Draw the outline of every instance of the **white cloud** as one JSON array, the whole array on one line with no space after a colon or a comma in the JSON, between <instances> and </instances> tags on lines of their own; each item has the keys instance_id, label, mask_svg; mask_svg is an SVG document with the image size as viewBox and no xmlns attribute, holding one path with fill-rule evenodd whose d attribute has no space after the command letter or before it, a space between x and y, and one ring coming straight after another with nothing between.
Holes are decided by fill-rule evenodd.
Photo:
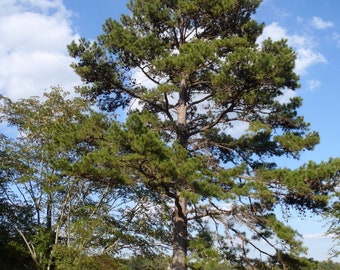
<instances>
[{"instance_id":1,"label":"white cloud","mask_svg":"<svg viewBox=\"0 0 340 270\"><path fill-rule=\"evenodd\" d=\"M270 38L274 41L276 41L280 40L284 38L287 38L287 34L285 29L280 26L279 25L279 24L275 22L266 26L265 27L261 36L259 37L258 42L259 43L260 43L264 40Z\"/></svg>"},{"instance_id":2,"label":"white cloud","mask_svg":"<svg viewBox=\"0 0 340 270\"><path fill-rule=\"evenodd\" d=\"M312 19L312 23L315 28L318 29L322 29L320 30L325 29L331 27L334 25L333 23L329 21L325 21L318 17L313 17Z\"/></svg>"},{"instance_id":3,"label":"white cloud","mask_svg":"<svg viewBox=\"0 0 340 270\"><path fill-rule=\"evenodd\" d=\"M297 93L294 91L290 89L286 88L282 90L282 95L278 96L276 99L279 103L284 104L285 104L289 103L291 99L297 96Z\"/></svg>"},{"instance_id":4,"label":"white cloud","mask_svg":"<svg viewBox=\"0 0 340 270\"><path fill-rule=\"evenodd\" d=\"M309 80L307 83L310 90L313 90L319 87L320 87L321 83L319 80Z\"/></svg>"},{"instance_id":5,"label":"white cloud","mask_svg":"<svg viewBox=\"0 0 340 270\"><path fill-rule=\"evenodd\" d=\"M297 58L296 62L295 71L297 74L301 75L305 74L310 67L316 64L321 63L325 63L327 62L324 56L320 53L314 48L314 43L312 38L304 35L300 35L292 34L287 33L287 30L282 27L277 23L272 23L264 28L263 34L259 37L258 42L259 43L268 38L271 38L274 42L283 39L287 39L289 44L297 53Z\"/></svg>"},{"instance_id":6,"label":"white cloud","mask_svg":"<svg viewBox=\"0 0 340 270\"><path fill-rule=\"evenodd\" d=\"M0 7L0 55L1 59L0 66L0 93L5 95L13 99L23 98L35 95L41 96L44 91L49 90L51 86L61 85L69 91L81 81L70 67L71 59L68 55L66 47L72 40L80 38L72 31L70 18L70 14L63 5L61 0L2 0Z\"/></svg>"},{"instance_id":7,"label":"white cloud","mask_svg":"<svg viewBox=\"0 0 340 270\"><path fill-rule=\"evenodd\" d=\"M302 75L306 73L308 68L312 66L313 65L320 63L327 63L327 61L323 55L312 48L304 47L300 48L297 48L296 50L298 54L298 58L297 56L295 71L299 74Z\"/></svg>"},{"instance_id":8,"label":"white cloud","mask_svg":"<svg viewBox=\"0 0 340 270\"><path fill-rule=\"evenodd\" d=\"M226 134L227 134L233 137L234 138L239 138L246 133L249 127L249 123L241 121L234 121L231 128L228 128L224 130ZM223 128L222 129L223 131Z\"/></svg>"},{"instance_id":9,"label":"white cloud","mask_svg":"<svg viewBox=\"0 0 340 270\"><path fill-rule=\"evenodd\" d=\"M332 239L336 236L335 235L322 233L317 233L313 234L304 234L303 237L305 239L324 239L322 238Z\"/></svg>"},{"instance_id":10,"label":"white cloud","mask_svg":"<svg viewBox=\"0 0 340 270\"><path fill-rule=\"evenodd\" d=\"M136 81L137 83L142 85L148 89L151 89L157 87L157 84L147 77L140 69L137 68L132 71L132 79ZM146 69L146 73L148 71L147 67Z\"/></svg>"},{"instance_id":11,"label":"white cloud","mask_svg":"<svg viewBox=\"0 0 340 270\"><path fill-rule=\"evenodd\" d=\"M334 32L332 38L335 42L337 47L340 48L340 34L338 32Z\"/></svg>"}]
</instances>

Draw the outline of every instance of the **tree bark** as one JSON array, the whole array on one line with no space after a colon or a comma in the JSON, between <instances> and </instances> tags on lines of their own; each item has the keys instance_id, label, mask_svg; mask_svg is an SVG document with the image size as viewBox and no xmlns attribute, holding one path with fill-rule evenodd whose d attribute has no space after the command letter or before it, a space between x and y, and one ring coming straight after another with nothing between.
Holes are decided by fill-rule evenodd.
<instances>
[{"instance_id":1,"label":"tree bark","mask_svg":"<svg viewBox=\"0 0 340 270\"><path fill-rule=\"evenodd\" d=\"M173 253L171 270L186 270L186 261L188 242L187 215L187 199L180 194L180 190L179 189L175 199L175 208L173 214L172 220L173 230ZM177 137L180 143L183 147L187 147L187 139L188 141L187 132L186 122L187 114L187 101L188 97L186 81L183 77L180 84L181 92L179 96L179 100L177 110L177 118L178 130ZM185 186L181 187L181 188L185 189Z\"/></svg>"},{"instance_id":2,"label":"tree bark","mask_svg":"<svg viewBox=\"0 0 340 270\"><path fill-rule=\"evenodd\" d=\"M187 229L187 202L186 198L185 198L180 195L179 194L175 201L175 208L172 219L173 225L173 253L171 270L186 270L186 260L188 240L187 237L188 236Z\"/></svg>"}]
</instances>

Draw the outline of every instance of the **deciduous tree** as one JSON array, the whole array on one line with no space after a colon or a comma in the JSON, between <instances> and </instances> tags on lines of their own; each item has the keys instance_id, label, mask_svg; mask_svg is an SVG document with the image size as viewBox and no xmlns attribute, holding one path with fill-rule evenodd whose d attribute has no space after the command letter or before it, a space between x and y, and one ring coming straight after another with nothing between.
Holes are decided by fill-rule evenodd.
<instances>
[{"instance_id":1,"label":"deciduous tree","mask_svg":"<svg viewBox=\"0 0 340 270\"><path fill-rule=\"evenodd\" d=\"M27 250L39 269L61 268L68 264L68 269L77 269L79 262L92 255L105 254L115 255L125 248L131 249L144 243L146 249L145 240L135 234L131 237L130 232L137 227L133 219L140 215L138 198L134 197L131 209L126 206L131 204L133 194L120 186L121 182L105 181L106 178L112 178L117 175L112 169L107 175L100 168L99 160L96 161L97 168L91 167L91 174L104 181L89 181L86 171L86 164L91 161L90 153L97 148L98 144L107 132L111 120L105 115L92 111L81 98L70 99L65 91L57 87L45 94L44 100L35 97L13 101L2 96L0 105L1 120L18 130L18 136L12 139L0 138L2 142L0 151L1 157L0 177L2 182L6 180L6 191L0 197L0 205L9 210L0 214L0 219L6 221L3 225L15 232L26 245ZM80 168L79 160L82 160L84 168Z\"/></svg>"}]
</instances>

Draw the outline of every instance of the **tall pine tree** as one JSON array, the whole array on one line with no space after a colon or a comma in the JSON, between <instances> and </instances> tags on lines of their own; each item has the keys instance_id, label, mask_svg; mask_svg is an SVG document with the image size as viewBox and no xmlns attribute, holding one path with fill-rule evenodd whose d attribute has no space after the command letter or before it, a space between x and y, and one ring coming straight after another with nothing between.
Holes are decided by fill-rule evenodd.
<instances>
[{"instance_id":1,"label":"tall pine tree","mask_svg":"<svg viewBox=\"0 0 340 270\"><path fill-rule=\"evenodd\" d=\"M190 266L194 268L215 267L223 258L242 267L246 264L257 264L248 257L249 246L270 257L272 262L284 268L303 250L295 232L276 218L275 211L277 205L296 205L301 209L324 209L328 202L328 192L334 190L334 176L339 167L339 160L333 160L320 166L325 170L318 170L318 165L312 163L294 171L277 168L273 158L285 156L298 159L300 151L312 150L319 141L318 133L310 131L309 126L297 112L302 103L301 97L291 98L289 102L281 103L280 98L288 89L295 90L299 87L298 75L294 73L296 54L287 44L285 40L275 42L269 39L256 43L264 26L251 19L261 0L131 0L128 5L131 15L122 15L120 22L108 18L103 27L104 32L95 43L83 39L69 45L69 52L76 60L73 67L86 84L78 89L89 101L94 102L103 110L119 113L126 109L130 112L124 124L115 126L104 146L108 149L114 144L118 147L113 155L120 158L119 166L131 179L130 185L143 188L147 196L163 206L164 213L153 217L170 221L172 225L172 270L183 270ZM269 252L257 246L258 240L266 241L273 251ZM233 132L239 127L247 127L241 134L232 136Z\"/></svg>"}]
</instances>

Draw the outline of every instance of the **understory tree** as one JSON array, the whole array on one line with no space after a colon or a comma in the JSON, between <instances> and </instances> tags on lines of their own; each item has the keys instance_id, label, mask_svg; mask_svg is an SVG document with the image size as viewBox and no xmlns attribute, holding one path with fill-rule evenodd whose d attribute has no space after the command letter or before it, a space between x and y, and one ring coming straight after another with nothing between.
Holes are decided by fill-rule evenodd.
<instances>
[{"instance_id":1,"label":"understory tree","mask_svg":"<svg viewBox=\"0 0 340 270\"><path fill-rule=\"evenodd\" d=\"M304 250L296 232L277 218L277 211L296 207L300 210L310 209L316 214L326 211L330 201L330 194L335 194L340 163L337 158L321 164L309 163L296 170L278 169L275 158L281 157L297 159L302 151L312 150L319 141L318 133L310 130L309 125L297 112L303 101L297 95L285 102L284 95L299 88L298 76L294 71L296 54L287 44L286 40L257 42L264 25L251 19L261 0L131 0L128 5L131 15L121 15L120 21L108 19L103 26L104 33L94 43L83 39L69 45L69 52L75 59L73 66L85 83L78 90L88 101L96 104L104 111L123 115L127 109L129 114L119 123L112 123L99 147L79 163L88 179L96 181L115 181L124 177L124 183L136 190L155 207L145 209L145 218L152 216L155 224L142 218L140 227L147 226L145 237L166 245L170 242L173 251L171 270L196 269L217 269L221 261L231 263L242 269L248 267L265 269L269 263L283 269L297 269L297 264L308 264L297 258ZM251 256L251 250L269 259L266 264ZM108 172L102 177L96 173L98 168ZM172 238L165 239L169 234L170 223ZM165 224L163 233L159 223Z\"/></svg>"},{"instance_id":2,"label":"understory tree","mask_svg":"<svg viewBox=\"0 0 340 270\"><path fill-rule=\"evenodd\" d=\"M5 270L10 269L16 270L19 269L34 269L34 264L30 258L29 254L25 247L25 244L19 233L19 230L28 234L32 232L30 226L33 219L33 214L30 205L22 204L17 200L15 195L10 187L14 176L16 162L11 157L11 151L9 139L1 133L0 136L0 255L0 268Z\"/></svg>"},{"instance_id":3,"label":"understory tree","mask_svg":"<svg viewBox=\"0 0 340 270\"><path fill-rule=\"evenodd\" d=\"M108 116L92 111L86 103L80 98L71 99L61 88L53 88L42 100L36 97L14 101L1 96L0 119L17 130L17 135L12 138L1 136L0 199L1 215L0 213L1 229L9 240L20 243L20 247L26 257L30 256L37 269L107 269L110 260L104 256L115 256L124 249L132 250L136 247L148 249L145 239L135 233L131 237L131 231L140 226L131 221L141 214L140 208L147 208L147 204L142 203L138 195L118 181L105 181L106 177L111 179L112 171L106 176L98 168L96 177L104 180L99 182L89 181L85 169L79 168L79 160L85 161L85 157L98 147L98 143L107 131L111 121ZM97 268L89 267L90 264L99 266ZM100 263L107 266L99 268Z\"/></svg>"}]
</instances>

